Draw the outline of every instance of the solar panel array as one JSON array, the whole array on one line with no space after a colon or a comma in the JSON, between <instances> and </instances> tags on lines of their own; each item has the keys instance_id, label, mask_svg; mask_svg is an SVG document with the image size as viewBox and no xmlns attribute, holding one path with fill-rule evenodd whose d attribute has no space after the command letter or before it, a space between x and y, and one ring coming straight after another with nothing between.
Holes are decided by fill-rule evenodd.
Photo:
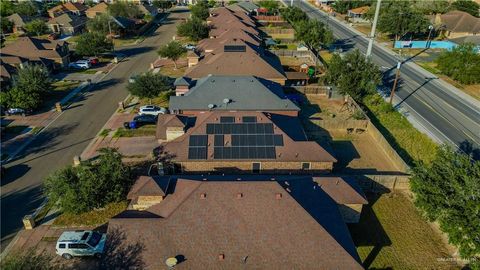
<instances>
[{"instance_id":1,"label":"solar panel array","mask_svg":"<svg viewBox=\"0 0 480 270\"><path fill-rule=\"evenodd\" d=\"M274 132L273 123L210 123L206 125L207 130L207 134L273 134Z\"/></svg>"},{"instance_id":2,"label":"solar panel array","mask_svg":"<svg viewBox=\"0 0 480 270\"><path fill-rule=\"evenodd\" d=\"M283 135L274 134L274 127L272 123L257 123L257 118L254 116L248 116L242 117L242 123L235 123L235 117L225 116L220 118L220 123L207 123L206 130L207 135L191 135L189 143L189 151L188 155L189 159L207 159L208 151L208 136L212 134L214 138L213 159L276 159L276 146L284 146ZM230 135L231 141L226 143L225 135Z\"/></svg>"}]
</instances>

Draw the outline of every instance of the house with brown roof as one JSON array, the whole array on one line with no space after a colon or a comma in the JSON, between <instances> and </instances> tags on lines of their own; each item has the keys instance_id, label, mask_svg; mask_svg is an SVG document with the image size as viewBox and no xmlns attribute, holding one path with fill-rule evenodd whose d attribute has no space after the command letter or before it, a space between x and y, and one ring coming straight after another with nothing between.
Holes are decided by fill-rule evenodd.
<instances>
[{"instance_id":1,"label":"house with brown roof","mask_svg":"<svg viewBox=\"0 0 480 270\"><path fill-rule=\"evenodd\" d=\"M458 11L454 10L447 13L435 16L434 21L436 28L440 30L447 38L452 39L464 37L480 35L480 18L475 17L468 13L462 11Z\"/></svg>"},{"instance_id":2,"label":"house with brown roof","mask_svg":"<svg viewBox=\"0 0 480 270\"><path fill-rule=\"evenodd\" d=\"M84 29L86 25L87 19L86 17L82 16L73 15L69 13L66 13L50 19L47 23L48 26L52 32L57 33L61 35L75 35L81 33Z\"/></svg>"},{"instance_id":3,"label":"house with brown roof","mask_svg":"<svg viewBox=\"0 0 480 270\"><path fill-rule=\"evenodd\" d=\"M370 7L368 6L361 6L363 7L358 7L347 11L347 15L351 21L356 22L364 22L369 21L365 19L364 16L368 11Z\"/></svg>"},{"instance_id":4,"label":"house with brown roof","mask_svg":"<svg viewBox=\"0 0 480 270\"><path fill-rule=\"evenodd\" d=\"M17 13L15 13L11 15L6 18L14 24L13 29L13 33L24 33L26 32L24 28L26 24L30 22L32 19L32 18L28 16L20 15Z\"/></svg>"},{"instance_id":5,"label":"house with brown roof","mask_svg":"<svg viewBox=\"0 0 480 270\"><path fill-rule=\"evenodd\" d=\"M327 173L331 171L336 160L328 151L314 141L308 141L307 137L298 118L285 115L252 111L240 111L226 109L202 113L194 116L176 115L183 118L183 127L175 126L175 135L169 132L170 127L168 122L173 115L159 115L157 126L157 138L160 143L159 149L154 150L160 158L166 165L176 168L177 172L188 174L209 173L243 173L296 174ZM225 97L225 106L232 101Z\"/></svg>"},{"instance_id":6,"label":"house with brown roof","mask_svg":"<svg viewBox=\"0 0 480 270\"><path fill-rule=\"evenodd\" d=\"M67 3L60 4L48 10L47 12L50 18L53 18L61 15L67 13L69 13L73 15L81 16L85 14L85 12L88 8L88 7L78 2L65 2Z\"/></svg>"},{"instance_id":7,"label":"house with brown roof","mask_svg":"<svg viewBox=\"0 0 480 270\"><path fill-rule=\"evenodd\" d=\"M166 269L165 261L169 258L177 258L175 269L319 269L363 269L355 247L344 220L337 206L336 198L353 198L350 202L367 204L363 194L357 188L347 189L333 188L337 182L345 182L339 178L321 181L322 185L317 184L311 177L258 178L220 177L210 176L206 177L151 178L151 186L166 186L166 189L154 188L163 199L159 203L153 204L141 211L131 208L109 220L107 236L123 235L118 247L123 250L135 246L141 246L138 256L144 269ZM148 197L156 193L143 189ZM137 192L139 197L144 196L143 192ZM169 184L159 184L162 180ZM331 185L324 182L332 181Z\"/></svg>"},{"instance_id":8,"label":"house with brown roof","mask_svg":"<svg viewBox=\"0 0 480 270\"><path fill-rule=\"evenodd\" d=\"M85 12L86 16L89 18L93 18L99 15L107 13L108 5L108 4L104 2L101 2L92 7L87 9Z\"/></svg>"},{"instance_id":9,"label":"house with brown roof","mask_svg":"<svg viewBox=\"0 0 480 270\"><path fill-rule=\"evenodd\" d=\"M22 62L21 59L25 59L29 62L42 64L51 69L68 66L69 62L69 50L67 42L60 40L52 40L29 37L20 37L14 42L3 47L1 52L2 56L1 57L3 61L9 61L9 60Z\"/></svg>"}]
</instances>

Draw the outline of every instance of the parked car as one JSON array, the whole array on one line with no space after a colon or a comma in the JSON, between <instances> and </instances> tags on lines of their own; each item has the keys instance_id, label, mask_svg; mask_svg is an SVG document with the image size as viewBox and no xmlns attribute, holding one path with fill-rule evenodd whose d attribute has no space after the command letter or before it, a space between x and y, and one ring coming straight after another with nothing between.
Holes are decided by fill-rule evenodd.
<instances>
[{"instance_id":1,"label":"parked car","mask_svg":"<svg viewBox=\"0 0 480 270\"><path fill-rule=\"evenodd\" d=\"M90 256L101 257L104 251L106 239L106 234L102 234L98 232L92 231L77 230L79 231L66 231L62 233L56 244L56 253L66 259L70 259L76 256Z\"/></svg>"},{"instance_id":2,"label":"parked car","mask_svg":"<svg viewBox=\"0 0 480 270\"><path fill-rule=\"evenodd\" d=\"M153 105L144 105L146 106L141 106L139 111L139 115L153 115L157 116L160 114L167 114L168 112L168 110L166 108L160 107Z\"/></svg>"},{"instance_id":3,"label":"parked car","mask_svg":"<svg viewBox=\"0 0 480 270\"><path fill-rule=\"evenodd\" d=\"M148 115L139 115L135 117L134 118L132 121L128 122L124 122L124 127L127 129L135 129L140 127L144 125L151 124L156 124L157 122L157 116L155 115L150 115L146 114Z\"/></svg>"},{"instance_id":4,"label":"parked car","mask_svg":"<svg viewBox=\"0 0 480 270\"><path fill-rule=\"evenodd\" d=\"M131 75L133 76L129 77L128 82L131 83L135 83L136 79L138 76L139 75Z\"/></svg>"},{"instance_id":5,"label":"parked car","mask_svg":"<svg viewBox=\"0 0 480 270\"><path fill-rule=\"evenodd\" d=\"M11 108L6 111L7 116L8 115L26 115L32 112L30 111L32 110L27 110L19 108Z\"/></svg>"},{"instance_id":6,"label":"parked car","mask_svg":"<svg viewBox=\"0 0 480 270\"><path fill-rule=\"evenodd\" d=\"M91 57L84 59L87 60L91 66L95 66L95 65L99 64L99 59L95 57Z\"/></svg>"},{"instance_id":7,"label":"parked car","mask_svg":"<svg viewBox=\"0 0 480 270\"><path fill-rule=\"evenodd\" d=\"M196 48L196 46L191 44L188 44L184 45L184 48L188 50L195 50Z\"/></svg>"},{"instance_id":8,"label":"parked car","mask_svg":"<svg viewBox=\"0 0 480 270\"><path fill-rule=\"evenodd\" d=\"M78 69L88 69L92 66L91 65L88 60L78 60L78 61L70 63L69 66L69 68Z\"/></svg>"}]
</instances>

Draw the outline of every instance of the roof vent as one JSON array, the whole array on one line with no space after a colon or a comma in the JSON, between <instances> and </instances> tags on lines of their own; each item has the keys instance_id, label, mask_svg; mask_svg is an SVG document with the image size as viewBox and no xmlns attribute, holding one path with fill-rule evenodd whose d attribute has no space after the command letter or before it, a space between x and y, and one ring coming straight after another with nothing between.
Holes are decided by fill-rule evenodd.
<instances>
[{"instance_id":1,"label":"roof vent","mask_svg":"<svg viewBox=\"0 0 480 270\"><path fill-rule=\"evenodd\" d=\"M223 103L226 104L230 103L232 101L228 98L224 98L226 99L223 99Z\"/></svg>"},{"instance_id":2,"label":"roof vent","mask_svg":"<svg viewBox=\"0 0 480 270\"><path fill-rule=\"evenodd\" d=\"M336 183L337 186L339 184L339 180L337 180Z\"/></svg>"},{"instance_id":3,"label":"roof vent","mask_svg":"<svg viewBox=\"0 0 480 270\"><path fill-rule=\"evenodd\" d=\"M299 154L297 153L296 152L295 157L298 157Z\"/></svg>"},{"instance_id":4,"label":"roof vent","mask_svg":"<svg viewBox=\"0 0 480 270\"><path fill-rule=\"evenodd\" d=\"M201 193L200 196L201 199L206 199L206 193Z\"/></svg>"},{"instance_id":5,"label":"roof vent","mask_svg":"<svg viewBox=\"0 0 480 270\"><path fill-rule=\"evenodd\" d=\"M243 197L243 193L237 193L236 198L239 199Z\"/></svg>"},{"instance_id":6,"label":"roof vent","mask_svg":"<svg viewBox=\"0 0 480 270\"><path fill-rule=\"evenodd\" d=\"M282 198L282 193L277 193L276 196L277 201L278 200Z\"/></svg>"},{"instance_id":7,"label":"roof vent","mask_svg":"<svg viewBox=\"0 0 480 270\"><path fill-rule=\"evenodd\" d=\"M220 261L223 261L225 259L225 255L223 254L219 254L218 258L219 258Z\"/></svg>"}]
</instances>

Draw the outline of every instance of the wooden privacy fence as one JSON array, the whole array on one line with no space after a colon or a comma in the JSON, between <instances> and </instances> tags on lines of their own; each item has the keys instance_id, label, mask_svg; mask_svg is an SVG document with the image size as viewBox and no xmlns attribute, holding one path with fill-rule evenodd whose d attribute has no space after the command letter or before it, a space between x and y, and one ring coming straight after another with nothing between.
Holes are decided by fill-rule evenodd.
<instances>
[{"instance_id":1,"label":"wooden privacy fence","mask_svg":"<svg viewBox=\"0 0 480 270\"><path fill-rule=\"evenodd\" d=\"M254 16L254 18L258 21L278 22L284 22L283 18L280 16L274 16L262 15Z\"/></svg>"},{"instance_id":2,"label":"wooden privacy fence","mask_svg":"<svg viewBox=\"0 0 480 270\"><path fill-rule=\"evenodd\" d=\"M266 33L271 35L272 34L285 34L294 35L295 33L294 29L289 29L275 28L265 27L261 29Z\"/></svg>"}]
</instances>

